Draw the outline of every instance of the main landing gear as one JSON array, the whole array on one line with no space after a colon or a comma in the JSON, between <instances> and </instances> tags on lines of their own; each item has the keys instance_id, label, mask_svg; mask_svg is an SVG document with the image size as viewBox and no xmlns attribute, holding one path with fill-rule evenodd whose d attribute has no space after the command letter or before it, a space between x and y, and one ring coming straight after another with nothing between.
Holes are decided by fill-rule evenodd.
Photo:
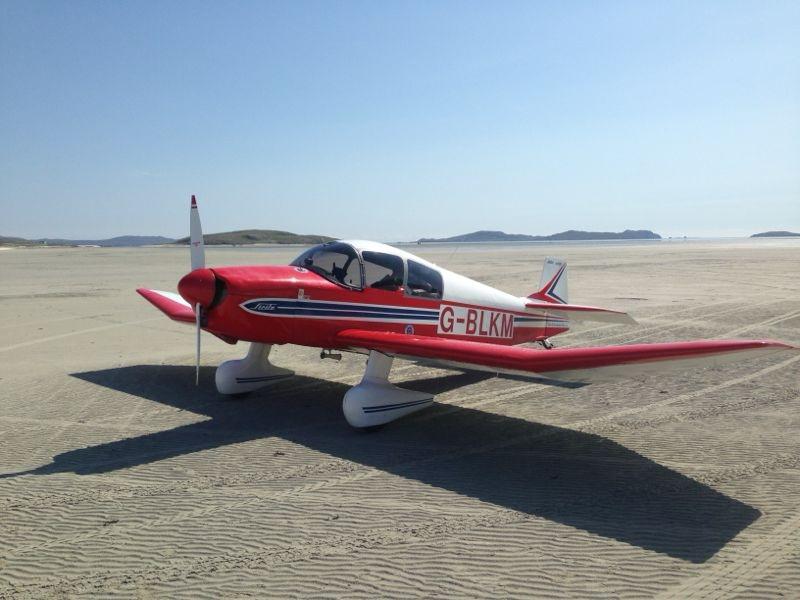
<instances>
[{"instance_id":1,"label":"main landing gear","mask_svg":"<svg viewBox=\"0 0 800 600\"><path fill-rule=\"evenodd\" d=\"M345 395L343 402L343 411L346 419L351 426L363 429L385 424L398 418L430 406L433 401L433 396L427 393L403 389L388 383L388 377L394 358L375 351L370 351L365 373L360 383L349 390Z\"/></svg>"},{"instance_id":2,"label":"main landing gear","mask_svg":"<svg viewBox=\"0 0 800 600\"><path fill-rule=\"evenodd\" d=\"M554 348L555 347L554 345L549 339L545 338L546 339L539 340L539 342L543 347L545 349L550 350Z\"/></svg>"},{"instance_id":3,"label":"main landing gear","mask_svg":"<svg viewBox=\"0 0 800 600\"><path fill-rule=\"evenodd\" d=\"M355 428L368 429L382 425L431 405L434 398L431 394L399 388L389 383L388 377L394 359L379 352L370 351L363 379L345 394L343 401L343 412L348 423ZM272 365L269 361L271 345L252 343L247 355L242 359L226 361L218 367L215 378L218 392L230 395L244 394L292 376L293 371ZM336 358L326 354L325 358Z\"/></svg>"}]
</instances>

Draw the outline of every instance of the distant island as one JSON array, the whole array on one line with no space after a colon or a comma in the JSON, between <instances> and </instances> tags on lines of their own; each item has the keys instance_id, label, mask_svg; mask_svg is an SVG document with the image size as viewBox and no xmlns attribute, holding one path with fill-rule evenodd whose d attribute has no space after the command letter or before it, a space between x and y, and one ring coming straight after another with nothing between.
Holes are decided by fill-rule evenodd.
<instances>
[{"instance_id":1,"label":"distant island","mask_svg":"<svg viewBox=\"0 0 800 600\"><path fill-rule=\"evenodd\" d=\"M204 234L204 244L209 245L237 245L260 244L292 244L313 245L332 241L337 238L319 235L307 235L275 230L253 229L209 234ZM190 238L186 237L173 242L177 244L188 244Z\"/></svg>"},{"instance_id":2,"label":"distant island","mask_svg":"<svg viewBox=\"0 0 800 600\"><path fill-rule=\"evenodd\" d=\"M155 245L182 244L188 244L189 238L174 239L161 236L121 236L107 239L91 240L79 240L56 238L27 239L19 237L0 236L0 246L41 247L55 246L62 247L90 246L109 247L135 247ZM319 235L307 235L275 230L259 230L255 229L208 234L204 235L205 245L286 244L313 245L335 240L335 238Z\"/></svg>"},{"instance_id":3,"label":"distant island","mask_svg":"<svg viewBox=\"0 0 800 600\"><path fill-rule=\"evenodd\" d=\"M174 242L174 239L160 236L120 236L112 238L96 240L78 240L55 238L50 238L28 239L16 237L8 237L0 236L0 245L11 246L89 246L112 247L135 247L149 245L160 245Z\"/></svg>"},{"instance_id":4,"label":"distant island","mask_svg":"<svg viewBox=\"0 0 800 600\"><path fill-rule=\"evenodd\" d=\"M34 245L33 241L22 238L5 236L0 236L0 246L27 246Z\"/></svg>"},{"instance_id":5,"label":"distant island","mask_svg":"<svg viewBox=\"0 0 800 600\"><path fill-rule=\"evenodd\" d=\"M800 233L796 233L787 231L768 231L754 234L750 236L751 238L774 237L800 237Z\"/></svg>"},{"instance_id":6,"label":"distant island","mask_svg":"<svg viewBox=\"0 0 800 600\"><path fill-rule=\"evenodd\" d=\"M594 240L658 240L662 239L660 235L649 230L626 230L622 232L598 232L571 230L545 236L537 236L522 234L510 234L500 231L493 231L483 230L471 233L444 238L421 238L418 243L441 242L504 242L527 241L571 241Z\"/></svg>"}]
</instances>

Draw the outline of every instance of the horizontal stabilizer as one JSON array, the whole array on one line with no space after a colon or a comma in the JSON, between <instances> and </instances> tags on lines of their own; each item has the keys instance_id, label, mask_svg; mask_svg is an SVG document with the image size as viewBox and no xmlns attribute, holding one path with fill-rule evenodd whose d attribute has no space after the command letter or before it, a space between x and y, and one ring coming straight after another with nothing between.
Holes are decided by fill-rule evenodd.
<instances>
[{"instance_id":1,"label":"horizontal stabilizer","mask_svg":"<svg viewBox=\"0 0 800 600\"><path fill-rule=\"evenodd\" d=\"M665 371L671 367L681 369L706 366L748 358L754 354L762 355L799 349L777 341L769 340L706 340L614 346L543 350L531 348L365 330L347 330L337 334L336 338L343 348L374 350L398 357L431 361L447 366L515 375L532 376L568 381L593 381L635 377L644 373Z\"/></svg>"},{"instance_id":2,"label":"horizontal stabilizer","mask_svg":"<svg viewBox=\"0 0 800 600\"><path fill-rule=\"evenodd\" d=\"M165 314L171 319L180 322L195 323L195 314L190 304L179 295L175 293L143 288L138 288L137 292Z\"/></svg>"},{"instance_id":3,"label":"horizontal stabilizer","mask_svg":"<svg viewBox=\"0 0 800 600\"><path fill-rule=\"evenodd\" d=\"M530 312L536 314L540 313L555 316L575 322L586 321L604 322L634 325L638 323L631 316L624 312L588 306L565 304L554 304L542 302L528 302L526 305L526 312Z\"/></svg>"}]
</instances>

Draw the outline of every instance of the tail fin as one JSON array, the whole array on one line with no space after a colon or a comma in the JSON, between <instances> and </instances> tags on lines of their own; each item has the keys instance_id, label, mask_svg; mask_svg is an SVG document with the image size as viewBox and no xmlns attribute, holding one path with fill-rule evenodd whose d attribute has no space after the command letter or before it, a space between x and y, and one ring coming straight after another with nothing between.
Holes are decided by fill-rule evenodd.
<instances>
[{"instance_id":1,"label":"tail fin","mask_svg":"<svg viewBox=\"0 0 800 600\"><path fill-rule=\"evenodd\" d=\"M540 289L528 297L552 303L568 304L567 266L566 262L562 259L551 257L545 259L540 281Z\"/></svg>"}]
</instances>

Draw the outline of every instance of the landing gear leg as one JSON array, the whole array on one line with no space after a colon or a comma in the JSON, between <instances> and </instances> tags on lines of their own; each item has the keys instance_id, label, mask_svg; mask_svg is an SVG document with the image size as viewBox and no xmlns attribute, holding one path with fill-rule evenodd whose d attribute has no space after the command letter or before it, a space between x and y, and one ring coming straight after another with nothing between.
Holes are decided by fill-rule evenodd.
<instances>
[{"instance_id":1,"label":"landing gear leg","mask_svg":"<svg viewBox=\"0 0 800 600\"><path fill-rule=\"evenodd\" d=\"M430 406L433 401L433 396L423 392L401 389L388 382L388 377L394 358L372 350L368 358L366 370L361 382L349 390L345 395L343 402L343 411L346 419L351 426L361 429L372 428L392 421L398 418Z\"/></svg>"},{"instance_id":2,"label":"landing gear leg","mask_svg":"<svg viewBox=\"0 0 800 600\"><path fill-rule=\"evenodd\" d=\"M242 394L252 391L294 375L293 371L272 365L269 361L269 356L272 346L268 344L251 343L247 356L241 359L226 361L217 368L215 376L215 381L218 391L223 394L234 395Z\"/></svg>"}]
</instances>

